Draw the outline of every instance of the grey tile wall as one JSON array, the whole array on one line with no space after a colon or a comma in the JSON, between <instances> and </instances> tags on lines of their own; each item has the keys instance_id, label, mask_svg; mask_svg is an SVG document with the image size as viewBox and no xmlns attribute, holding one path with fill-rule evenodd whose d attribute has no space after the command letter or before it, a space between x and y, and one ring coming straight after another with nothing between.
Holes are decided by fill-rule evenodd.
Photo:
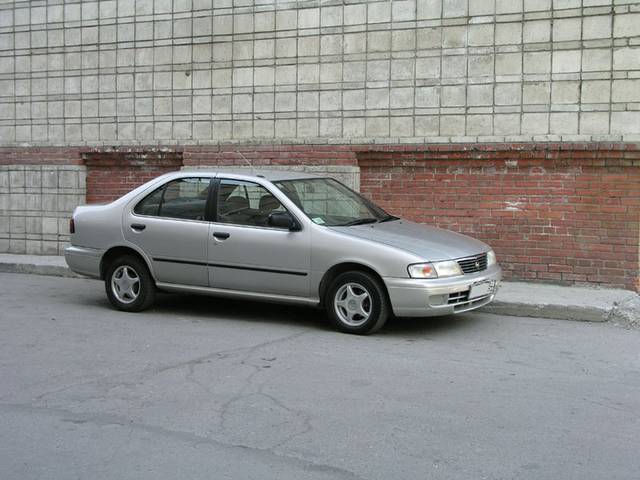
<instances>
[{"instance_id":1,"label":"grey tile wall","mask_svg":"<svg viewBox=\"0 0 640 480\"><path fill-rule=\"evenodd\" d=\"M640 132L640 0L448 0L340 1L120 0L52 2L0 2L0 143L4 145L202 143L262 139L266 141L397 142L562 140L639 140Z\"/></svg>"},{"instance_id":2,"label":"grey tile wall","mask_svg":"<svg viewBox=\"0 0 640 480\"><path fill-rule=\"evenodd\" d=\"M86 172L83 166L13 165L0 165L0 253L17 253L53 255L62 254L63 249L69 240L69 220L75 207L86 202Z\"/></svg>"}]
</instances>

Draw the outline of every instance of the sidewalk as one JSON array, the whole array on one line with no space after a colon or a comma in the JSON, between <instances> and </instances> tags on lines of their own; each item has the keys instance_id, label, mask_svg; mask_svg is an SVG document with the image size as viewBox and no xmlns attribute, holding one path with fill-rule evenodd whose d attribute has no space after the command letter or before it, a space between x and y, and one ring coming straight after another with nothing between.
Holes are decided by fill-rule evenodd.
<instances>
[{"instance_id":1,"label":"sidewalk","mask_svg":"<svg viewBox=\"0 0 640 480\"><path fill-rule=\"evenodd\" d=\"M502 282L501 287L493 303L481 309L486 312L512 316L545 318L580 321L597 322L609 321L620 325L640 327L640 295L627 290L589 288L518 282ZM64 258L60 256L47 256L0 254L0 272L9 273L22 273L81 278L67 268Z\"/></svg>"}]
</instances>

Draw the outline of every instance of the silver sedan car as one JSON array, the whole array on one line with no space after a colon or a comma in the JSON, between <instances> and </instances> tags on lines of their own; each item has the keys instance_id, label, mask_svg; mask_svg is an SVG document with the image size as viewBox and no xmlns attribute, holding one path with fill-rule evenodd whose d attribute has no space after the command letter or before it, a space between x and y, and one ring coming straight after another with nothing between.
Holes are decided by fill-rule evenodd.
<instances>
[{"instance_id":1,"label":"silver sedan car","mask_svg":"<svg viewBox=\"0 0 640 480\"><path fill-rule=\"evenodd\" d=\"M249 174L197 170L170 173L154 179L109 204L81 206L75 210L70 224L71 244L65 251L66 262L74 272L105 281L106 293L114 308L135 313L152 305L157 290L228 296L247 299L289 302L323 307L334 325L341 331L364 335L378 330L390 316L432 316L466 312L492 302L502 275L491 247L471 237L397 218L334 179L299 173L260 170Z\"/></svg>"}]
</instances>

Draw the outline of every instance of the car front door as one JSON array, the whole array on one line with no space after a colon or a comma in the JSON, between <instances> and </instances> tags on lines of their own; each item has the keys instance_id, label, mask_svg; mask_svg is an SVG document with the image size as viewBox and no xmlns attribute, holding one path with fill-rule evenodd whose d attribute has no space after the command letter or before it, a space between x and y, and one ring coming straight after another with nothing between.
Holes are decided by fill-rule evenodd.
<instances>
[{"instance_id":1,"label":"car front door","mask_svg":"<svg viewBox=\"0 0 640 480\"><path fill-rule=\"evenodd\" d=\"M210 286L215 288L304 297L309 297L310 241L310 233L308 229L294 231L269 226L268 218L271 213L287 211L280 201L267 188L257 183L229 178L221 178L217 184L215 218L210 227L208 257Z\"/></svg>"},{"instance_id":2,"label":"car front door","mask_svg":"<svg viewBox=\"0 0 640 480\"><path fill-rule=\"evenodd\" d=\"M149 259L158 282L186 285L208 286L207 257L209 226L206 216L209 192L212 185L212 178L179 178L169 182L156 189L130 209L126 209L123 220L123 230L125 238L142 249Z\"/></svg>"}]
</instances>

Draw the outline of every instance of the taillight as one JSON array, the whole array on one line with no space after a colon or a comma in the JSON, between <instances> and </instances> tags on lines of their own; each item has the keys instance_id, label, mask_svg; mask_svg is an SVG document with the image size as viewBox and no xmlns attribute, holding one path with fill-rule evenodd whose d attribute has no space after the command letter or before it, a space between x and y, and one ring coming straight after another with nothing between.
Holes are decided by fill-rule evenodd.
<instances>
[{"instance_id":1,"label":"taillight","mask_svg":"<svg viewBox=\"0 0 640 480\"><path fill-rule=\"evenodd\" d=\"M75 223L73 218L71 218L69 222L69 228L70 234L74 234L75 232Z\"/></svg>"}]
</instances>

